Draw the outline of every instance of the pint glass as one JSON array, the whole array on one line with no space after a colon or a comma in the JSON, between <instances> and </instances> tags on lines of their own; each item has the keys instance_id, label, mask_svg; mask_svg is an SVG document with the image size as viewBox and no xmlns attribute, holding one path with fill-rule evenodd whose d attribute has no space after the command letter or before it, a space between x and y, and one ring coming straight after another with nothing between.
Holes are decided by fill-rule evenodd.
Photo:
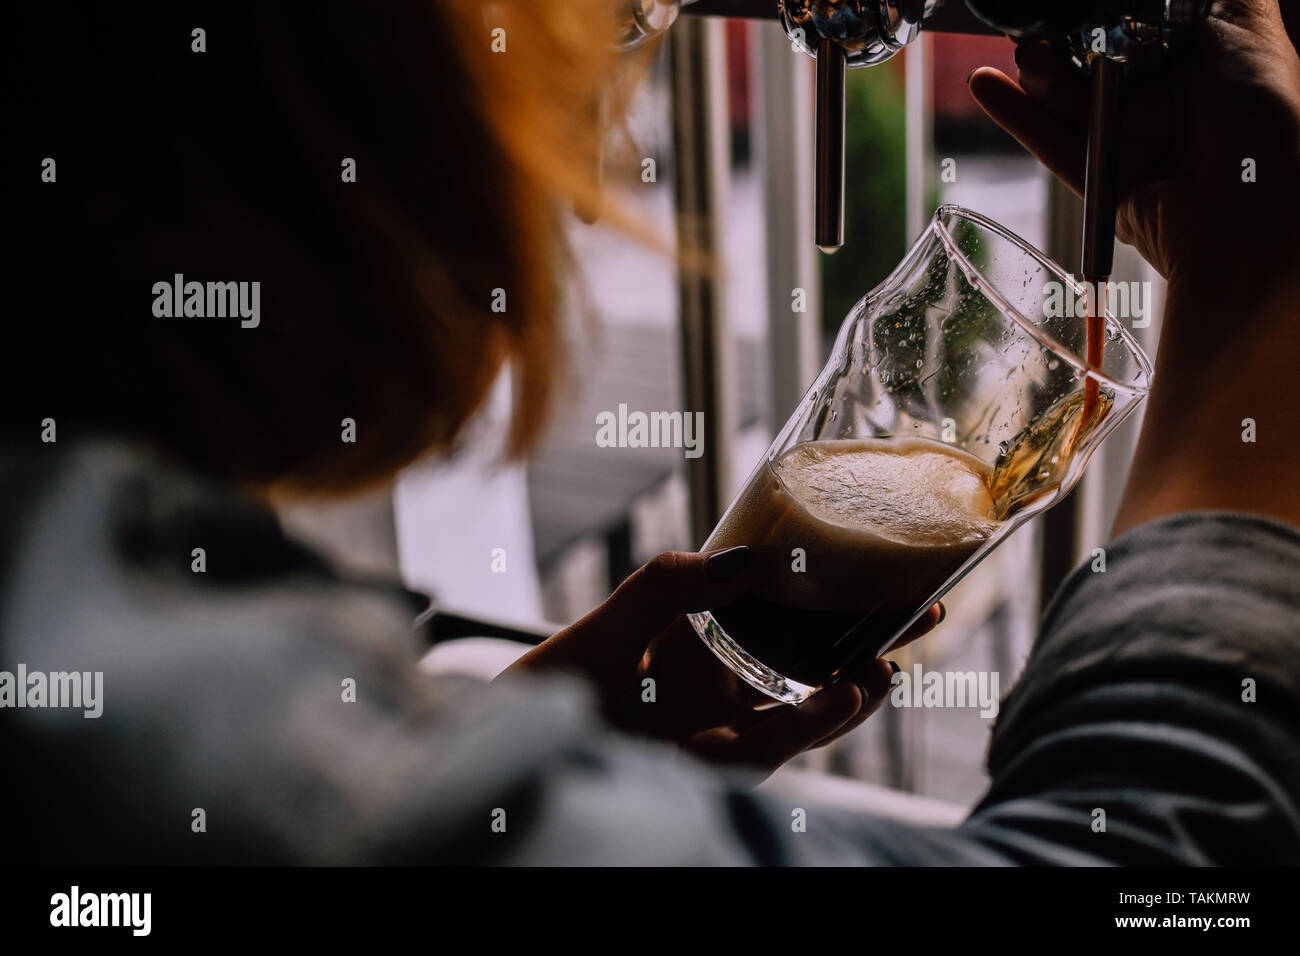
<instances>
[{"instance_id":1,"label":"pint glass","mask_svg":"<svg viewBox=\"0 0 1300 956\"><path fill-rule=\"evenodd\" d=\"M831 682L853 661L885 652L914 621L1022 523L1056 503L1075 485L1094 449L1148 392L1152 368L1130 333L1107 314L1100 368L1087 366L1082 286L1034 248L985 216L944 205L892 274L857 304L842 325L827 364L703 546L708 551L746 544L754 551L753 585L743 599L688 617L707 646L739 676L775 699L797 704Z\"/></svg>"}]
</instances>

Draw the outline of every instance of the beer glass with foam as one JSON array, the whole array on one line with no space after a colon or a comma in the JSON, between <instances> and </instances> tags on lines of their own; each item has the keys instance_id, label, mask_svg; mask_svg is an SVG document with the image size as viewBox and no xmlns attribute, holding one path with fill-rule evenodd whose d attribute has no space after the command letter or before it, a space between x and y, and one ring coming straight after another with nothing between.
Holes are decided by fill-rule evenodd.
<instances>
[{"instance_id":1,"label":"beer glass with foam","mask_svg":"<svg viewBox=\"0 0 1300 956\"><path fill-rule=\"evenodd\" d=\"M943 206L891 276L858 303L841 327L828 363L703 546L708 551L746 544L754 551L753 584L745 598L689 617L704 642L734 672L776 700L797 704L831 682L853 661L885 652L912 623L1015 529L1059 500L1076 484L1093 450L1147 394L1152 368L1131 334L1108 313L1100 368L1086 364L1084 290L1048 258L992 220L956 206Z\"/></svg>"}]
</instances>

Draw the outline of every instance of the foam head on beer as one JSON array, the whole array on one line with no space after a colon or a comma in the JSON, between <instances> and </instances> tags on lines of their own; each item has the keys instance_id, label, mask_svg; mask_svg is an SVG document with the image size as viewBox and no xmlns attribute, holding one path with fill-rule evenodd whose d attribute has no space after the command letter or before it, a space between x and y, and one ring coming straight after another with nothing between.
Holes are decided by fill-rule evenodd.
<instances>
[{"instance_id":1,"label":"foam head on beer","mask_svg":"<svg viewBox=\"0 0 1300 956\"><path fill-rule=\"evenodd\" d=\"M991 468L966 452L927 438L824 440L801 443L758 471L705 545L707 550L745 544L755 551L754 584L747 598L712 612L729 636L764 664L793 679L819 687L873 641L886 641L1000 526L990 489Z\"/></svg>"},{"instance_id":2,"label":"foam head on beer","mask_svg":"<svg viewBox=\"0 0 1300 956\"><path fill-rule=\"evenodd\" d=\"M907 546L944 546L985 539L996 525L986 465L962 451L925 439L905 439L900 441L864 440L808 442L796 446L778 461L776 471L790 495L814 518L862 537L876 537Z\"/></svg>"}]
</instances>

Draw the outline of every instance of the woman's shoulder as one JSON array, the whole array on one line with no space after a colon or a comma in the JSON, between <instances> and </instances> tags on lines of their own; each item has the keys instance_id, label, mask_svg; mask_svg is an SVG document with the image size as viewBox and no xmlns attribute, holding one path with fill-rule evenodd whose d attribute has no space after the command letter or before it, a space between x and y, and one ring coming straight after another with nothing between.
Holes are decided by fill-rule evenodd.
<instances>
[{"instance_id":1,"label":"woman's shoulder","mask_svg":"<svg viewBox=\"0 0 1300 956\"><path fill-rule=\"evenodd\" d=\"M8 439L0 472L0 519L8 533L3 536L12 573L65 571L84 574L95 568L128 579L147 577L202 588L267 582L285 574L304 574L323 580L332 577L332 568L312 551L288 539L272 511L218 481L207 479L139 444L99 439L45 445Z\"/></svg>"},{"instance_id":2,"label":"woman's shoulder","mask_svg":"<svg viewBox=\"0 0 1300 956\"><path fill-rule=\"evenodd\" d=\"M592 719L572 692L462 688L432 681L414 666L421 646L413 603L400 585L352 579L282 531L273 511L129 444L88 442L57 449L14 448L0 460L3 571L0 575L0 704L7 708L1 734L25 772L0 798L0 815L19 822L14 858L49 862L198 861L357 862L438 845L441 823L422 819L447 801L473 802L463 787L472 776L487 791L534 769L545 754L570 746ZM201 806L216 834L196 840L189 815ZM76 709L64 705L62 687L86 692ZM412 849L405 846L418 822L427 835ZM520 752L523 729L528 730L528 763Z\"/></svg>"},{"instance_id":3,"label":"woman's shoulder","mask_svg":"<svg viewBox=\"0 0 1300 956\"><path fill-rule=\"evenodd\" d=\"M411 624L420 607L399 582L357 581L342 574L315 550L286 534L272 510L229 486L193 472L143 446L121 441L91 440L45 445L8 441L0 470L0 587L5 614L0 624L0 643L8 657L60 648L69 655L81 644L87 657L99 657L105 647L150 633L172 649L220 639L238 644L250 633L270 642L336 635L358 616L366 622L363 633L382 634L387 642L413 642Z\"/></svg>"}]
</instances>

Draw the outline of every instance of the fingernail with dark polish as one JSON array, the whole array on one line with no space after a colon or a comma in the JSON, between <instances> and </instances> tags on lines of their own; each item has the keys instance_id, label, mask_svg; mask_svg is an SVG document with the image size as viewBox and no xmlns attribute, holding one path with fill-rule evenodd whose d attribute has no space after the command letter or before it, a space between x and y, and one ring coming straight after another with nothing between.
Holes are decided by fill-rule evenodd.
<instances>
[{"instance_id":1,"label":"fingernail with dark polish","mask_svg":"<svg viewBox=\"0 0 1300 956\"><path fill-rule=\"evenodd\" d=\"M936 622L936 626L944 621L947 613L946 606L941 603L940 606L940 614Z\"/></svg>"},{"instance_id":2,"label":"fingernail with dark polish","mask_svg":"<svg viewBox=\"0 0 1300 956\"><path fill-rule=\"evenodd\" d=\"M746 546L737 546L711 554L705 561L705 572L710 579L716 581L727 581L746 571L752 562L753 554L750 548Z\"/></svg>"},{"instance_id":3,"label":"fingernail with dark polish","mask_svg":"<svg viewBox=\"0 0 1300 956\"><path fill-rule=\"evenodd\" d=\"M870 695L866 687L861 684L856 684L861 694L863 705L867 704L871 699Z\"/></svg>"},{"instance_id":4,"label":"fingernail with dark polish","mask_svg":"<svg viewBox=\"0 0 1300 956\"><path fill-rule=\"evenodd\" d=\"M887 662L893 674L900 673L901 669L898 663L892 660Z\"/></svg>"},{"instance_id":5,"label":"fingernail with dark polish","mask_svg":"<svg viewBox=\"0 0 1300 956\"><path fill-rule=\"evenodd\" d=\"M1017 43L1014 48L1013 55L1013 60L1017 67L1022 66L1022 56L1024 47L1022 43Z\"/></svg>"},{"instance_id":6,"label":"fingernail with dark polish","mask_svg":"<svg viewBox=\"0 0 1300 956\"><path fill-rule=\"evenodd\" d=\"M978 67L971 70L967 75L966 82L969 87L974 74L978 69Z\"/></svg>"}]
</instances>

